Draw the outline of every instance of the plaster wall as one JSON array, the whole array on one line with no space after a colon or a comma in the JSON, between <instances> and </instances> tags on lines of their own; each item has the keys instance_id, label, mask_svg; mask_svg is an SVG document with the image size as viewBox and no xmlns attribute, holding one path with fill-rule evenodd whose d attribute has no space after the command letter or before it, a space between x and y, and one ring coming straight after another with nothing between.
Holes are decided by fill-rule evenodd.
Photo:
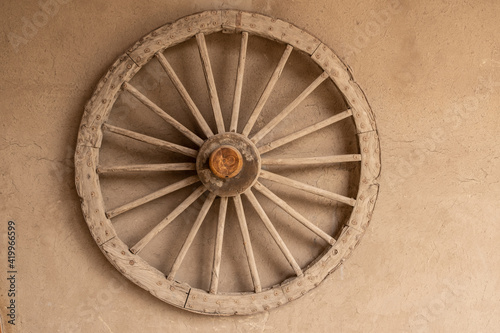
<instances>
[{"instance_id":1,"label":"plaster wall","mask_svg":"<svg viewBox=\"0 0 500 333\"><path fill-rule=\"evenodd\" d=\"M272 1L256 0L218 1L214 0L184 1L23 1L0 2L0 127L0 268L0 309L5 332L494 332L500 330L500 230L498 226L500 211L500 156L496 132L500 126L500 59L499 24L500 4L496 1L401 0L381 1ZM375 112L381 142L382 162L379 197L371 225L353 255L320 286L298 300L277 309L253 316L220 318L197 315L166 305L122 277L101 254L84 222L74 184L73 157L77 131L84 107L101 75L126 48L154 28L196 11L229 8L255 11L290 21L316 35L348 63ZM17 226L17 316L15 326L7 324L7 221L14 220ZM40 4L52 4L46 15ZM34 22L39 26L29 30L27 22Z\"/></svg>"}]
</instances>

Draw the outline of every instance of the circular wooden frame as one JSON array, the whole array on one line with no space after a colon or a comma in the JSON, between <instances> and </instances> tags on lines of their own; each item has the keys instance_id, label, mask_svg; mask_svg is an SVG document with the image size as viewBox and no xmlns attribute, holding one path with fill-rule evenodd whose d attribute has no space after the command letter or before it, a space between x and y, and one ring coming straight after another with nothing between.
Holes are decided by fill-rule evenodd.
<instances>
[{"instance_id":1,"label":"circular wooden frame","mask_svg":"<svg viewBox=\"0 0 500 333\"><path fill-rule=\"evenodd\" d=\"M246 315L275 308L298 298L319 284L347 258L360 239L370 220L378 192L378 179L380 171L380 158L379 143L373 114L363 92L354 81L349 70L330 48L305 31L287 22L259 14L230 10L204 12L188 16L156 29L141 39L114 63L98 84L94 93L85 108L79 132L75 156L76 176L76 188L82 202L82 209L91 233L101 250L114 266L126 277L158 298L168 303L197 313L223 315ZM143 260L137 253L146 244L137 244L131 248L118 238L111 222L114 212L107 211L103 201L98 174L108 171L99 166L99 152L104 130L131 137L135 135L106 123L112 107L121 91L126 90L155 112L158 108L128 83L144 64L156 56L172 80L176 79L175 73L161 53L167 48L196 36L202 58L207 55L204 36L218 31L242 33L242 52L246 52L246 41L249 35L256 35L287 44L284 56L294 49L308 54L324 72L317 80L318 84L328 78L334 82L350 108L329 121L332 123L347 117L354 117L360 152L351 156L329 156L329 162L361 162L361 175L356 199L347 198L344 202L353 206L352 213L337 239L326 238L331 245L329 249L306 268L296 267L297 276L271 288L263 290L252 275L256 292L224 294L197 289L163 274ZM236 91L240 94L234 101L239 104L241 93L240 71L245 62L240 58ZM273 197L272 192L258 182L253 187L269 198ZM281 181L273 174L263 170L260 177L272 180ZM246 191L247 198L254 203L252 191ZM241 205L240 195L234 197L235 205ZM182 148L168 146L169 150L182 152ZM201 145L200 138L191 136L193 141ZM211 193L206 200L213 202L215 194ZM196 152L184 151L186 155L196 156ZM210 88L210 73L205 73ZM219 132L220 123L214 110ZM201 127L206 134L212 130ZM227 207L227 199L220 202ZM179 125L179 131L185 130ZM186 180L193 183L197 180Z\"/></svg>"}]
</instances>

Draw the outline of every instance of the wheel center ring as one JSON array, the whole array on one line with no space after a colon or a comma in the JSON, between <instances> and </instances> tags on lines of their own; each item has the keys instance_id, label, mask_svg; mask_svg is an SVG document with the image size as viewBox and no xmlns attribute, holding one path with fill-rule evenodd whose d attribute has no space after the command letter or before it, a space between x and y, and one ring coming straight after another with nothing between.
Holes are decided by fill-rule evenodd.
<instances>
[{"instance_id":1,"label":"wheel center ring","mask_svg":"<svg viewBox=\"0 0 500 333\"><path fill-rule=\"evenodd\" d=\"M247 138L241 134L233 133L224 133L213 136L206 141L201 147L196 160L196 170L202 183L206 186L208 190L217 195L224 197L235 196L244 192L250 187L254 185L259 175L261 164L261 159L257 147Z\"/></svg>"}]
</instances>

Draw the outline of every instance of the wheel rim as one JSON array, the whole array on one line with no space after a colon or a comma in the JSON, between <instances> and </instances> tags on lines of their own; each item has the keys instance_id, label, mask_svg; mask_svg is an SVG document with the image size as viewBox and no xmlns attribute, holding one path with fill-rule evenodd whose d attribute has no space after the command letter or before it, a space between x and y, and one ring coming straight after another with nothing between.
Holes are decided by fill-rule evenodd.
<instances>
[{"instance_id":1,"label":"wheel rim","mask_svg":"<svg viewBox=\"0 0 500 333\"><path fill-rule=\"evenodd\" d=\"M292 301L315 287L345 260L357 244L370 220L378 192L378 179L380 171L380 152L374 117L363 93L345 66L329 48L311 35L287 22L258 14L229 10L205 12L189 16L155 30L144 37L115 62L99 83L85 110L79 132L75 158L77 191L82 200L82 209L91 233L99 247L114 266L129 279L163 301L194 312L223 315L248 314L268 310ZM249 35L255 35L286 44L285 49L267 85L246 122L241 124L240 111ZM296 158L267 158L265 154L348 118L354 120L359 151L352 154ZM106 173L131 172L171 171L196 173L140 198L111 209L105 204L100 177ZM222 31L241 34L241 45L229 125L224 120L208 52L205 36ZM270 121L259 127L257 123L289 57L293 50L304 52L324 71L290 103ZM319 86L328 79L332 81L345 99L347 109L324 120L264 144L263 140ZM163 119L197 148L190 148L107 123L118 95L128 93ZM163 51L195 37L208 89L215 126L209 125L165 56ZM227 210L231 201L235 210L253 286L253 292L223 292L218 291ZM129 82L153 58L157 60L181 96L197 126L197 131L190 130L148 98ZM315 195L352 207L351 213L336 237L327 233L301 214L266 185L266 181L270 183L283 184L294 190ZM357 193L353 198L329 191L268 171L270 167L290 166L303 168L335 163L359 163L361 168ZM187 156L193 162L116 166L99 165L99 158L104 132L160 147L173 154ZM117 216L189 186L196 186L195 190L135 244L127 244L118 235L112 222ZM176 280L176 275L199 229L213 205L217 211L217 224L209 288L202 290ZM200 197L204 198L195 220L169 272L163 272L154 267L141 257L141 251L188 207ZM272 286L262 286L255 258L246 214L247 210L254 210L296 275ZM298 264L255 194L259 195L287 213L290 218L307 228L324 242L326 250L303 268ZM241 171L227 179L220 178L208 161L213 152L225 146L232 148L242 161ZM217 186L222 181L226 186ZM242 198L250 204L244 205Z\"/></svg>"}]
</instances>

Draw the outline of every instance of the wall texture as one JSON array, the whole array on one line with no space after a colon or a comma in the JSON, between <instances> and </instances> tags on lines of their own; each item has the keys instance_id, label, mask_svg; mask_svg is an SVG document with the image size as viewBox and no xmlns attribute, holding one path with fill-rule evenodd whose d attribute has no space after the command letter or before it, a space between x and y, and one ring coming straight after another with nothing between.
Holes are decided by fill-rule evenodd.
<instances>
[{"instance_id":1,"label":"wall texture","mask_svg":"<svg viewBox=\"0 0 500 333\"><path fill-rule=\"evenodd\" d=\"M328 1L201 0L197 1L99 1L43 0L0 2L1 55L0 100L0 225L1 241L0 302L5 332L336 332L492 332L500 330L500 265L499 246L500 156L496 132L500 126L500 43L498 37L500 3L493 1L452 0ZM82 216L74 186L73 158L76 135L83 108L99 78L126 48L152 29L185 15L204 10L227 8L255 11L288 20L316 35L348 63L376 113L382 152L381 190L372 223L355 253L327 281L301 299L272 311L248 317L215 318L192 314L162 303L123 278L105 259L91 237ZM17 241L16 326L7 324L7 221L16 221Z\"/></svg>"}]
</instances>

